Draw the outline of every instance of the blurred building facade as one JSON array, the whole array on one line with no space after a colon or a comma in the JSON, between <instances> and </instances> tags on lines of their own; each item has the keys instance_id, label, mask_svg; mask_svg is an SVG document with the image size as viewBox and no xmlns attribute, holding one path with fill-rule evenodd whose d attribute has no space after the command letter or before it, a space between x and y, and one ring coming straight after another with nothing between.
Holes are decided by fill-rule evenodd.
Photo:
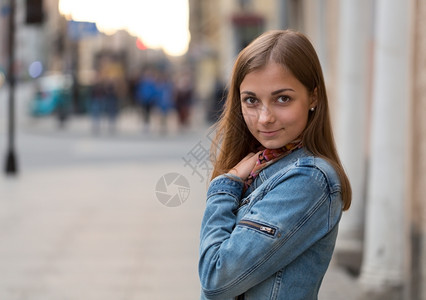
<instances>
[{"instance_id":1,"label":"blurred building facade","mask_svg":"<svg viewBox=\"0 0 426 300\"><path fill-rule=\"evenodd\" d=\"M40 1L14 0L16 8L15 19L16 28L15 41L15 67L17 79L22 80L30 79L29 66L36 61L40 61L43 67L42 72L51 72L68 73L78 70L78 79L83 82L89 81L100 56L109 54L120 58L126 70L129 74L145 64L152 63L162 64L168 59L162 50L154 49L138 48L138 38L123 30L110 35L97 31L95 24L82 24L86 22L75 22L70 20L69 16L61 15L58 8L60 0L44 0ZM0 67L6 69L8 62L8 55L7 51L8 39L9 0L0 0ZM42 18L36 22L30 23L26 20L28 12L28 2L36 2L41 4L42 10Z\"/></svg>"}]
</instances>

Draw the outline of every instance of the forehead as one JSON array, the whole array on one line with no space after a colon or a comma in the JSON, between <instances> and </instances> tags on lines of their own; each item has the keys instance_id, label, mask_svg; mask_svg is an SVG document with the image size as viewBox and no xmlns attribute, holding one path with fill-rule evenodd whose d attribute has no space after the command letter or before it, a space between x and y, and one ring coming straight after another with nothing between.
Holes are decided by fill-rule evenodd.
<instances>
[{"instance_id":1,"label":"forehead","mask_svg":"<svg viewBox=\"0 0 426 300\"><path fill-rule=\"evenodd\" d=\"M280 64L274 62L270 62L263 67L254 70L248 73L243 79L240 86L240 90L247 89L270 89L287 87L288 88L298 89L303 89L305 88L301 82L294 76L290 70Z\"/></svg>"}]
</instances>

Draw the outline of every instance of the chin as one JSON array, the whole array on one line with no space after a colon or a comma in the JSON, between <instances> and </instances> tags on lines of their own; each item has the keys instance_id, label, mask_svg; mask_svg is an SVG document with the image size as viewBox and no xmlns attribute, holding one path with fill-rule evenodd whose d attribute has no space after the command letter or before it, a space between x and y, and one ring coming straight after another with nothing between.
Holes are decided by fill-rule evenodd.
<instances>
[{"instance_id":1,"label":"chin","mask_svg":"<svg viewBox=\"0 0 426 300\"><path fill-rule=\"evenodd\" d=\"M277 149L282 147L287 144L283 143L282 143L275 141L263 141L265 142L261 142L262 146L266 148L267 149Z\"/></svg>"}]
</instances>

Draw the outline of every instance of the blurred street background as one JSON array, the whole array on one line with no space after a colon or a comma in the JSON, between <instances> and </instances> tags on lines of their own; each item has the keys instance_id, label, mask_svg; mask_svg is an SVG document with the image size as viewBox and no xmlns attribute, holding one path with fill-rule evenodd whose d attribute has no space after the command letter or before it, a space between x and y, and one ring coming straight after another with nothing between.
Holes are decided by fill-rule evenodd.
<instances>
[{"instance_id":1,"label":"blurred street background","mask_svg":"<svg viewBox=\"0 0 426 300\"><path fill-rule=\"evenodd\" d=\"M426 300L426 205L424 201L426 173L426 120L422 115L426 108L426 0L155 0L102 0L0 0L0 201L0 299L14 300L61 299L196 299L200 296L197 269L199 233L210 171L209 150L214 134L212 127L221 111L227 84L237 53L265 30L291 28L307 33L316 48L323 67L338 150L352 183L353 201L351 209L343 215L335 254L320 293L320 300L402 299Z\"/></svg>"},{"instance_id":2,"label":"blurred street background","mask_svg":"<svg viewBox=\"0 0 426 300\"><path fill-rule=\"evenodd\" d=\"M191 170L185 168L183 158L203 137L203 131L166 139L153 136L143 136L139 132L95 139L84 132L91 126L84 127L84 119L64 133L57 134L48 127L22 130L18 139L21 174L13 178L2 175L0 189L1 198L0 223L0 299L198 299L199 289L197 272L198 236L204 201L205 181L201 183L199 178L193 176ZM187 178L189 185L189 195L181 198L186 201L178 207L170 207L161 203L156 194L158 182L169 173L177 173ZM169 189L168 194L178 193L173 189Z\"/></svg>"}]
</instances>

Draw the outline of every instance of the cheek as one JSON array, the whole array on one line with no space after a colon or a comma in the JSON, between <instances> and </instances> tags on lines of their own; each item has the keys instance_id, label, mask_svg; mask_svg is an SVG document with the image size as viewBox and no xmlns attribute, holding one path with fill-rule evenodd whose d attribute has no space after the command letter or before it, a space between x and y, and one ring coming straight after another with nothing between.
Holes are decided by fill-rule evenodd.
<instances>
[{"instance_id":1,"label":"cheek","mask_svg":"<svg viewBox=\"0 0 426 300\"><path fill-rule=\"evenodd\" d=\"M244 120L250 131L251 131L251 128L255 126L257 122L257 116L254 112L247 110L243 108L242 111L243 116Z\"/></svg>"},{"instance_id":2,"label":"cheek","mask_svg":"<svg viewBox=\"0 0 426 300\"><path fill-rule=\"evenodd\" d=\"M308 113L306 112L304 112L300 114L299 119L299 125L301 130L304 130L306 128L308 120Z\"/></svg>"},{"instance_id":3,"label":"cheek","mask_svg":"<svg viewBox=\"0 0 426 300\"><path fill-rule=\"evenodd\" d=\"M306 127L308 118L308 113L303 111L292 111L294 112L289 112L281 115L281 122L288 126L292 126L300 128L302 128Z\"/></svg>"}]
</instances>

